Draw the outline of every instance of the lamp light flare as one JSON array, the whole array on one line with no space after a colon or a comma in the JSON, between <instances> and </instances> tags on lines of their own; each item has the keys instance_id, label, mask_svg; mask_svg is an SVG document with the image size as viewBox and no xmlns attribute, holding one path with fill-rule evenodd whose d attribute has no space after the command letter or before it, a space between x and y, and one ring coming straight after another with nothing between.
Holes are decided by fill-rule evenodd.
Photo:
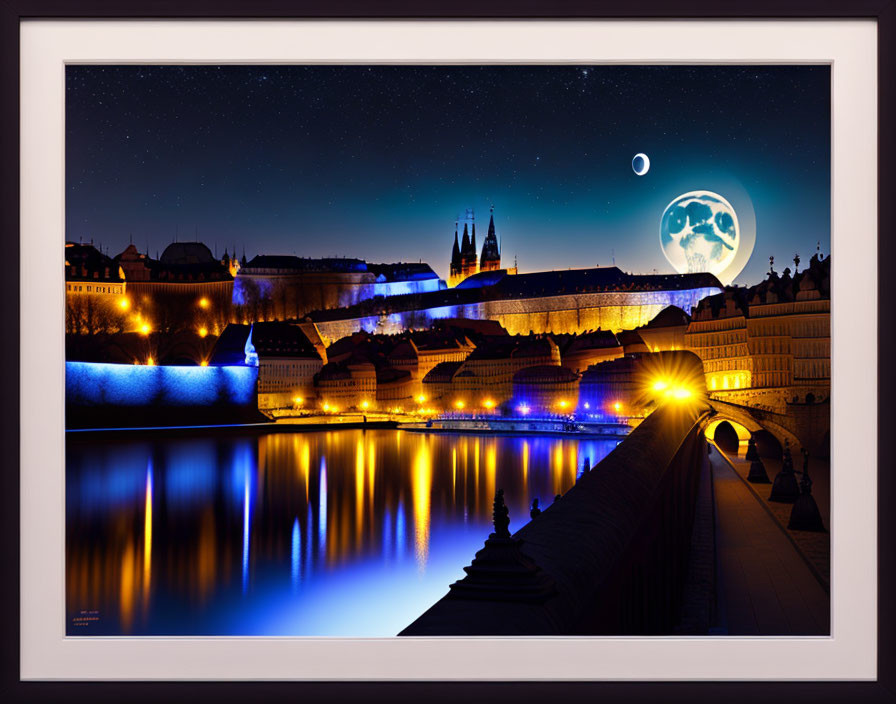
<instances>
[{"instance_id":1,"label":"lamp light flare","mask_svg":"<svg viewBox=\"0 0 896 704\"><path fill-rule=\"evenodd\" d=\"M210 304L208 299L205 297L201 297L203 298L200 298L198 303L201 308L206 309L208 308Z\"/></svg>"},{"instance_id":2,"label":"lamp light flare","mask_svg":"<svg viewBox=\"0 0 896 704\"><path fill-rule=\"evenodd\" d=\"M129 310L130 306L130 302L128 298L123 298L119 300L118 304L120 308L124 311L125 311Z\"/></svg>"},{"instance_id":3,"label":"lamp light flare","mask_svg":"<svg viewBox=\"0 0 896 704\"><path fill-rule=\"evenodd\" d=\"M203 338L207 336L209 330L205 327L199 327L198 332L199 336Z\"/></svg>"}]
</instances>

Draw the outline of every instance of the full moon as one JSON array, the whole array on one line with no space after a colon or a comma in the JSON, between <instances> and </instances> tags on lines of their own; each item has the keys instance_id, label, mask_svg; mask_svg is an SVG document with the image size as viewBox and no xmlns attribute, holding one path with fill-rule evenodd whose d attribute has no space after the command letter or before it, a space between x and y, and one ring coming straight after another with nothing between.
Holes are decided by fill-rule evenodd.
<instances>
[{"instance_id":1,"label":"full moon","mask_svg":"<svg viewBox=\"0 0 896 704\"><path fill-rule=\"evenodd\" d=\"M662 250L669 262L680 273L708 272L718 277L723 284L727 284L743 269L743 264L732 267L741 242L739 222L735 210L725 198L711 191L702 190L685 193L679 196L666 207L660 221L660 239Z\"/></svg>"},{"instance_id":2,"label":"full moon","mask_svg":"<svg viewBox=\"0 0 896 704\"><path fill-rule=\"evenodd\" d=\"M632 168L635 174L639 176L643 176L649 171L650 165L650 161L647 155L643 153L637 153L632 160Z\"/></svg>"}]
</instances>

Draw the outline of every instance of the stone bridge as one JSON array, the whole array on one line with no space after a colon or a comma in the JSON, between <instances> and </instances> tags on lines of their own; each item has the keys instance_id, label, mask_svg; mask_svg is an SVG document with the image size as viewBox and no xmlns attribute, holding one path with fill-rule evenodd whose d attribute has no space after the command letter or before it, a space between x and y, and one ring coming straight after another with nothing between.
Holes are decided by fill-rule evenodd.
<instances>
[{"instance_id":1,"label":"stone bridge","mask_svg":"<svg viewBox=\"0 0 896 704\"><path fill-rule=\"evenodd\" d=\"M707 445L704 429L713 411L703 404L669 404L655 411L601 462L581 475L574 486L513 535L508 533L503 499L496 499L495 530L466 571L468 576L451 586L450 592L398 635L501 635L672 634L679 620L700 483L707 472Z\"/></svg>"},{"instance_id":2,"label":"stone bridge","mask_svg":"<svg viewBox=\"0 0 896 704\"><path fill-rule=\"evenodd\" d=\"M751 433L768 432L782 448L788 442L792 448L806 447L814 456L829 457L830 433L830 402L814 404L789 404L787 415L763 409L739 405L711 398L708 402L712 410L706 429L708 437L713 438L716 430L723 422L728 421L737 434L741 449L745 448Z\"/></svg>"}]
</instances>

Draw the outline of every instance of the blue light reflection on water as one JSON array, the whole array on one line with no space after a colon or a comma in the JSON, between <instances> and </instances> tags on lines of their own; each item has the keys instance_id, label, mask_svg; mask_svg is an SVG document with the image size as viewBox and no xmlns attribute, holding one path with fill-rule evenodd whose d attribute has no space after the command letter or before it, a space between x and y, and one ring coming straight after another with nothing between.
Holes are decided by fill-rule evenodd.
<instances>
[{"instance_id":1,"label":"blue light reflection on water","mask_svg":"<svg viewBox=\"0 0 896 704\"><path fill-rule=\"evenodd\" d=\"M572 485L587 456L593 466L615 446L615 442L563 438L430 435L384 431L350 430L258 436L227 435L166 438L159 436L140 442L71 439L67 451L67 607L70 619L82 609L98 609L102 618L87 628L67 627L68 634L267 635L393 636L447 591L489 534L494 490L503 487L514 531L526 523L532 498L538 497L544 508ZM152 525L152 561L140 562L140 546L149 546L145 514L147 469L151 466L155 494ZM359 472L358 458L369 458Z\"/></svg>"}]
</instances>

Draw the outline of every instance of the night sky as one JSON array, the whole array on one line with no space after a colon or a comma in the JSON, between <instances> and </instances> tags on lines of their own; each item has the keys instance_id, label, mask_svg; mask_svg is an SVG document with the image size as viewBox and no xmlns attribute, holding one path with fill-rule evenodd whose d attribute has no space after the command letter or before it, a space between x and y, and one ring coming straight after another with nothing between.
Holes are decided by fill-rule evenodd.
<instances>
[{"instance_id":1,"label":"night sky","mask_svg":"<svg viewBox=\"0 0 896 704\"><path fill-rule=\"evenodd\" d=\"M251 259L256 253L359 257L372 262L426 261L446 279L456 217L475 207L479 247L486 233L489 206L493 204L504 266L518 259L520 272L612 264L630 272L672 271L659 246L659 220L666 205L682 192L698 189L714 190L733 203L743 226L750 207L755 212L756 247L737 284L760 281L773 254L780 272L798 251L806 263L820 240L822 252L830 252L830 75L828 67L400 66L71 66L67 68L66 133L66 240L93 240L113 257L132 241L153 257L174 239L203 241L219 254L235 245ZM631 160L637 151L649 154L652 168L643 178L632 173Z\"/></svg>"}]
</instances>

